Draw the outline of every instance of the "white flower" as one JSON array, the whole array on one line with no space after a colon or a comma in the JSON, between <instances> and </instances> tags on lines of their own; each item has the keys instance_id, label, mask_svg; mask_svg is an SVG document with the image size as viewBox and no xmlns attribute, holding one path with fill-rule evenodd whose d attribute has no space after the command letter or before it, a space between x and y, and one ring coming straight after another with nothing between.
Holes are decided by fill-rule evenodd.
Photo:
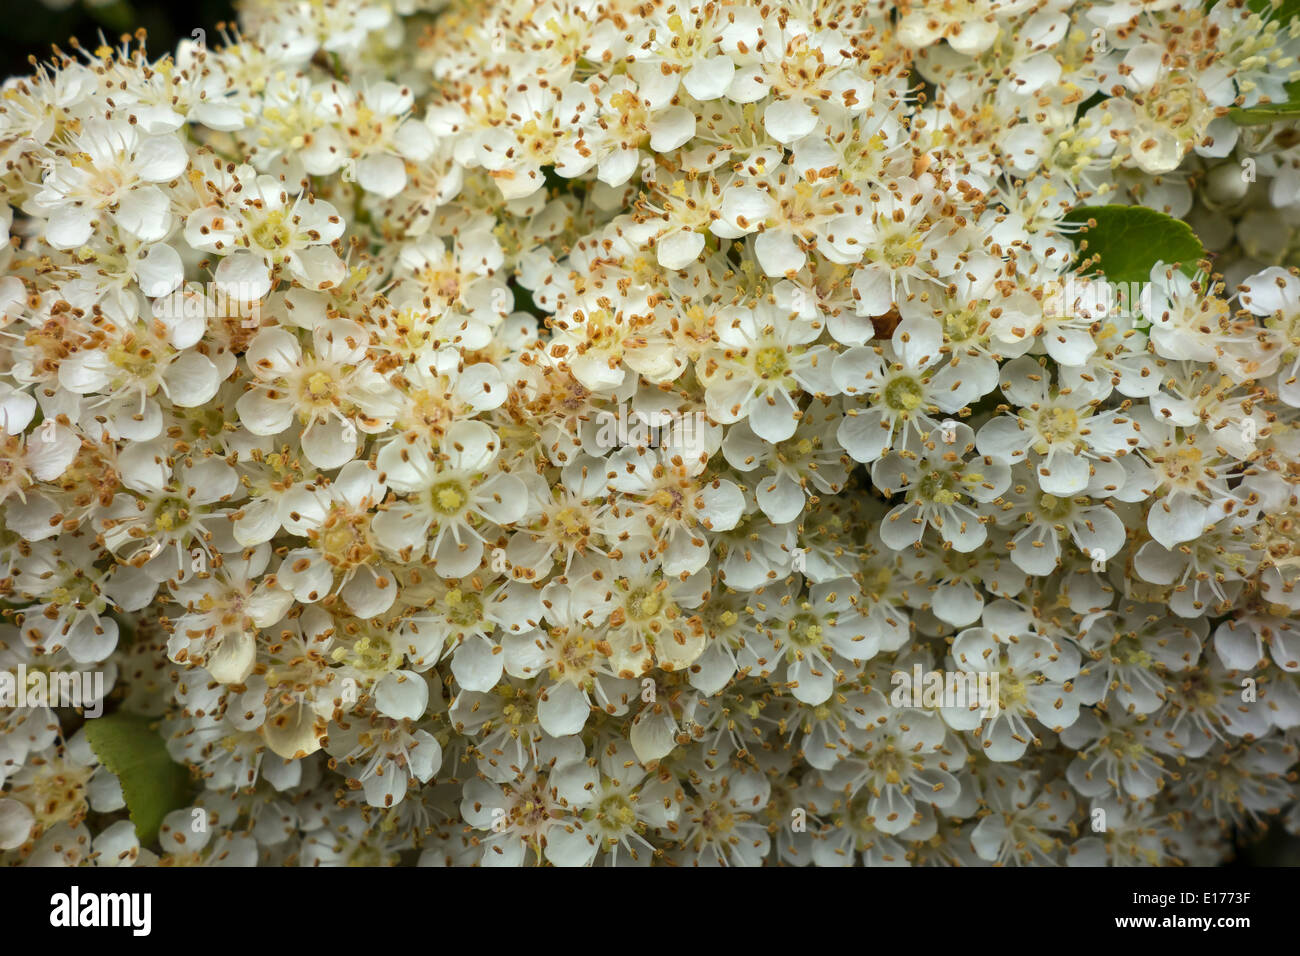
<instances>
[{"instance_id":1,"label":"white flower","mask_svg":"<svg viewBox=\"0 0 1300 956\"><path fill-rule=\"evenodd\" d=\"M265 297L280 276L291 278L312 290L340 284L346 267L328 245L343 234L344 224L335 207L308 194L291 193L287 185L268 175L255 175L251 167L242 167L234 172L234 185L227 189L220 205L208 205L191 213L185 224L185 240L196 249L222 255L214 275L216 280L243 301Z\"/></svg>"},{"instance_id":2,"label":"white flower","mask_svg":"<svg viewBox=\"0 0 1300 956\"><path fill-rule=\"evenodd\" d=\"M619 494L611 510L610 526L629 550L644 545L648 554L657 554L667 575L694 574L708 564L712 534L733 529L744 512L744 495L735 483L725 478L692 475L685 467L674 464L670 456L628 446L610 457L611 489Z\"/></svg>"},{"instance_id":3,"label":"white flower","mask_svg":"<svg viewBox=\"0 0 1300 956\"><path fill-rule=\"evenodd\" d=\"M763 643L754 642L753 652L769 660L784 659L786 666L784 683L795 698L807 704L818 705L829 699L834 691L839 659L867 660L875 656L879 647L879 637L857 607L858 589L852 580L846 578L812 586L804 596L797 585L774 588L757 604L767 641Z\"/></svg>"},{"instance_id":4,"label":"white flower","mask_svg":"<svg viewBox=\"0 0 1300 956\"><path fill-rule=\"evenodd\" d=\"M123 313L103 330L106 340L99 347L75 352L59 368L58 384L74 395L91 396L86 409L107 419L115 433L131 441L148 441L159 436L164 418L159 404L159 393L176 408L191 408L205 405L215 396L222 380L220 368L208 357L192 347L197 339L180 323L145 320Z\"/></svg>"},{"instance_id":5,"label":"white flower","mask_svg":"<svg viewBox=\"0 0 1300 956\"><path fill-rule=\"evenodd\" d=\"M1217 613L1229 606L1240 592L1244 581L1258 565L1258 553L1247 530L1258 521L1258 512L1252 508L1243 507L1220 518L1207 517L1204 527L1186 543L1170 549L1157 540L1147 542L1134 554L1134 568L1144 579L1155 584L1173 586L1168 605L1181 617L1194 618L1206 613Z\"/></svg>"},{"instance_id":6,"label":"white flower","mask_svg":"<svg viewBox=\"0 0 1300 956\"><path fill-rule=\"evenodd\" d=\"M594 590L595 582L580 579L572 586L554 582L543 590L541 599L545 607L545 628L505 636L502 641L505 671L516 678L538 678L542 685L537 712L540 725L552 737L567 736L581 732L593 707L614 715L626 714L629 700L639 689L636 683L616 677L604 648L603 624L609 611L607 603L594 606L582 595Z\"/></svg>"},{"instance_id":7,"label":"white flower","mask_svg":"<svg viewBox=\"0 0 1300 956\"><path fill-rule=\"evenodd\" d=\"M405 160L422 161L430 156L434 148L433 134L419 119L405 118L414 104L413 92L390 83L378 83L355 96L350 89L335 84L319 97L315 107L328 124L314 131L301 155L305 167L314 175L329 175L351 162L350 172L361 187L384 198L395 196L406 186Z\"/></svg>"},{"instance_id":8,"label":"white flower","mask_svg":"<svg viewBox=\"0 0 1300 956\"><path fill-rule=\"evenodd\" d=\"M904 493L905 501L890 511L880 528L882 540L891 548L901 550L920 541L927 527L933 527L946 543L965 553L978 548L986 539L983 516L971 504L989 504L1006 490L1011 481L1011 469L986 457L968 462L964 459L974 450L974 432L965 424L949 423L930 435L917 452L909 449L893 452L874 463L871 470L873 483L888 495Z\"/></svg>"},{"instance_id":9,"label":"white flower","mask_svg":"<svg viewBox=\"0 0 1300 956\"><path fill-rule=\"evenodd\" d=\"M830 240L841 247L861 252L866 258L853 274L853 291L859 315L883 316L917 285L956 273L965 241L959 229L945 221L939 210L942 194L917 180L904 179L894 184L851 223L845 221L839 240Z\"/></svg>"},{"instance_id":10,"label":"white flower","mask_svg":"<svg viewBox=\"0 0 1300 956\"><path fill-rule=\"evenodd\" d=\"M901 834L922 820L931 805L941 808L951 807L961 799L962 788L947 766L945 750L947 731L938 716L909 708L893 708L881 692L873 689L867 693L862 713L858 717L866 729L866 741L834 766L826 775L828 786L863 796L866 811L874 820L874 826L881 833L889 835Z\"/></svg>"},{"instance_id":11,"label":"white flower","mask_svg":"<svg viewBox=\"0 0 1300 956\"><path fill-rule=\"evenodd\" d=\"M848 220L843 211L850 197L845 184L816 184L814 171L798 177L793 169L783 168L754 183L735 183L725 191L710 231L723 238L737 238L754 233L753 248L757 261L767 275L773 277L794 276L808 261L804 248L815 243L839 261L851 263L860 258L861 248L836 255L828 236L839 224Z\"/></svg>"},{"instance_id":12,"label":"white flower","mask_svg":"<svg viewBox=\"0 0 1300 956\"><path fill-rule=\"evenodd\" d=\"M1012 494L999 516L1013 534L1008 546L1011 561L1026 574L1042 576L1053 573L1062 557L1062 539L1067 537L1095 567L1105 568L1106 562L1119 556L1124 549L1127 533L1123 517L1105 500L1104 491L1093 483L1084 494L1057 495L1030 488Z\"/></svg>"},{"instance_id":13,"label":"white flower","mask_svg":"<svg viewBox=\"0 0 1300 956\"><path fill-rule=\"evenodd\" d=\"M0 639L0 865L1173 865L1214 866L1231 848L1223 826L1300 828L1294 789L1300 686L1300 271L1292 268L1300 203L1300 146L1284 114L1300 40L1289 11L1165 0L871 0L859 5L485 0L257 0L210 44L202 33L161 55L131 41L41 63L0 90ZM136 836L138 782L128 760L102 766L90 747L101 707L204 784L197 798L166 807L154 850ZM31 685L103 674L71 707L9 697L18 673ZM1177 230L1129 226L1163 216L1185 221L1209 259L1178 262ZM895 696L900 678L941 668L941 695Z\"/></svg>"},{"instance_id":14,"label":"white flower","mask_svg":"<svg viewBox=\"0 0 1300 956\"><path fill-rule=\"evenodd\" d=\"M789 439L797 427L797 407L794 395L803 390L815 394L835 394L827 375L832 355L828 347L814 344L820 333L819 325L768 303L759 303L753 310L737 306L721 312L715 326L721 345L705 353L697 363L697 372L705 386L705 398L711 419L728 424L747 418L756 435L773 443Z\"/></svg>"},{"instance_id":15,"label":"white flower","mask_svg":"<svg viewBox=\"0 0 1300 956\"><path fill-rule=\"evenodd\" d=\"M1002 391L1018 412L994 418L980 428L976 442L981 452L1003 462L1033 461L1038 485L1048 494L1067 497L1085 489L1096 473L1117 474L1116 458L1147 444L1138 422L1129 416L1101 411L1097 408L1110 392L1110 384L1094 378L1060 379L1053 389L1049 373L1030 357L1021 357L1004 367Z\"/></svg>"},{"instance_id":16,"label":"white flower","mask_svg":"<svg viewBox=\"0 0 1300 956\"><path fill-rule=\"evenodd\" d=\"M545 774L532 769L519 782L503 786L483 780L467 782L460 812L470 826L483 832L481 864L488 866L518 866L524 864L529 850L533 850L539 863L543 857L556 866L582 865L590 860L586 841L562 837L571 825L566 818L578 816L594 800L595 769L587 766L581 741L570 739L546 745L541 766L550 768Z\"/></svg>"},{"instance_id":17,"label":"white flower","mask_svg":"<svg viewBox=\"0 0 1300 956\"><path fill-rule=\"evenodd\" d=\"M770 848L770 837L759 815L767 804L771 789L770 783L759 770L739 769L711 773L698 784L699 797L683 806L677 825L680 848L675 855L680 862L698 866L759 866Z\"/></svg>"},{"instance_id":18,"label":"white flower","mask_svg":"<svg viewBox=\"0 0 1300 956\"><path fill-rule=\"evenodd\" d=\"M44 231L47 240L58 249L72 249L90 240L93 227L106 213L123 233L148 243L163 239L173 226L168 194L158 185L181 176L190 159L181 141L173 134L146 135L124 119L89 119L71 138L65 149L48 163L41 187L34 197L34 209L49 218Z\"/></svg>"},{"instance_id":19,"label":"white flower","mask_svg":"<svg viewBox=\"0 0 1300 956\"><path fill-rule=\"evenodd\" d=\"M977 55L988 49L997 38L1002 28L1001 18L1012 18L1034 9L1033 0L978 0L961 4L941 2L925 2L914 4L899 21L900 38L905 45L912 47L922 47L945 40L958 52L968 55Z\"/></svg>"},{"instance_id":20,"label":"white flower","mask_svg":"<svg viewBox=\"0 0 1300 956\"><path fill-rule=\"evenodd\" d=\"M1288 272L1276 267L1272 267L1244 280L1240 294L1241 302L1251 313L1262 317L1269 341L1278 349L1279 364L1277 385L1279 398L1292 407L1300 407L1300 279ZM1268 365L1261 372L1268 372Z\"/></svg>"},{"instance_id":21,"label":"white flower","mask_svg":"<svg viewBox=\"0 0 1300 956\"><path fill-rule=\"evenodd\" d=\"M214 679L223 683L241 683L252 671L256 662L256 628L267 628L279 621L293 603L289 592L278 585L259 581L259 576L266 569L270 555L269 547L263 546L250 552L247 560L228 558L212 576L189 577L174 588L174 600L188 611L176 620L168 644L168 657L179 663L189 661L204 667Z\"/></svg>"},{"instance_id":22,"label":"white flower","mask_svg":"<svg viewBox=\"0 0 1300 956\"><path fill-rule=\"evenodd\" d=\"M1063 780L1039 787L1035 773L1015 772L1007 779L997 778L985 794L995 813L982 819L971 834L972 843L981 859L1000 864L1012 863L1020 865L1056 865L1076 807L1077 798Z\"/></svg>"},{"instance_id":23,"label":"white flower","mask_svg":"<svg viewBox=\"0 0 1300 956\"><path fill-rule=\"evenodd\" d=\"M249 345L245 358L256 379L254 387L240 398L236 407L243 425L255 435L278 436L297 422L303 427L299 437L306 457L319 468L332 469L351 461L359 451L360 434L383 431L396 414L395 392L374 367L367 331L355 323L337 320L317 326L311 333L312 351L305 352L298 336L281 326L261 330Z\"/></svg>"},{"instance_id":24,"label":"white flower","mask_svg":"<svg viewBox=\"0 0 1300 956\"><path fill-rule=\"evenodd\" d=\"M371 806L390 807L403 801L411 781L426 782L432 779L442 764L443 756L440 744L427 730L410 728L401 721L377 715L366 718L351 715L337 723L337 729L331 731L329 749L346 766L360 768L356 780L360 781L367 801ZM379 701L384 701L382 688L379 693ZM418 678L414 683L425 686Z\"/></svg>"},{"instance_id":25,"label":"white flower","mask_svg":"<svg viewBox=\"0 0 1300 956\"><path fill-rule=\"evenodd\" d=\"M1118 713L1087 711L1069 732L1067 738L1080 752L1067 769L1067 778L1073 787L1085 797L1116 795L1141 800L1157 793L1177 751L1174 742L1165 739L1158 722L1138 716L1129 716Z\"/></svg>"},{"instance_id":26,"label":"white flower","mask_svg":"<svg viewBox=\"0 0 1300 956\"><path fill-rule=\"evenodd\" d=\"M763 467L757 478L756 499L759 507L773 523L782 524L792 521L802 514L808 496L820 493L834 495L841 491L848 478L848 462L834 436L841 420L839 405L832 404L824 408L814 405L803 414L794 435L778 443L769 443L759 438L749 423L741 421L729 428L722 447L724 458L738 471L750 473Z\"/></svg>"},{"instance_id":27,"label":"white flower","mask_svg":"<svg viewBox=\"0 0 1300 956\"><path fill-rule=\"evenodd\" d=\"M611 607L607 636L612 667L620 677L636 677L650 670L656 664L665 671L684 670L697 660L708 641L700 617L689 612L703 604L709 595L710 577L705 570L689 576L665 576L642 565L604 591L593 589L589 602L599 601Z\"/></svg>"},{"instance_id":28,"label":"white flower","mask_svg":"<svg viewBox=\"0 0 1300 956\"><path fill-rule=\"evenodd\" d=\"M396 578L379 560L377 544L372 528L372 511L383 499L386 487L369 463L353 461L343 466L327 488L299 485L284 496L288 514L283 526L291 534L309 539L310 547L292 549L285 555L277 573L277 583L304 604L323 599L335 592L335 576L339 577L337 592L352 612L361 618L371 618L386 612L397 598Z\"/></svg>"},{"instance_id":29,"label":"white flower","mask_svg":"<svg viewBox=\"0 0 1300 956\"><path fill-rule=\"evenodd\" d=\"M527 489L518 478L493 468L501 447L491 429L481 422L461 421L449 428L438 452L422 441L395 440L384 447L376 458L382 482L402 497L377 516L372 524L380 545L407 556L430 555L436 571L445 578L459 578L480 565L484 539L479 529L484 521L506 524L519 520L526 512Z\"/></svg>"},{"instance_id":30,"label":"white flower","mask_svg":"<svg viewBox=\"0 0 1300 956\"><path fill-rule=\"evenodd\" d=\"M1181 621L1169 618L1161 605L1126 604L1119 613L1104 611L1085 616L1080 626L1079 646L1094 657L1094 663L1085 663L1084 672L1076 681L1076 686L1085 687L1087 696L1101 701L1112 688L1119 705L1131 713L1145 714L1157 712L1170 695L1173 683L1181 679L1180 675L1197 664L1208 630L1204 620Z\"/></svg>"},{"instance_id":31,"label":"white flower","mask_svg":"<svg viewBox=\"0 0 1300 956\"><path fill-rule=\"evenodd\" d=\"M681 808L670 782L658 775L650 775L637 759L630 745L623 741L616 741L601 751L599 758L599 779L593 799L586 802L585 809L566 826L553 828L547 834L548 858L562 859L573 865L589 865L601 851L608 853L610 865L624 864L623 856L629 858L629 865L648 866L652 863L654 846L644 835L651 829L669 828L680 818Z\"/></svg>"},{"instance_id":32,"label":"white flower","mask_svg":"<svg viewBox=\"0 0 1300 956\"><path fill-rule=\"evenodd\" d=\"M723 96L731 84L736 66L725 52L717 49L726 23L719 11L707 9L687 17L656 8L649 16L635 19L633 42L629 48L630 73L650 101L657 106L671 101L681 85L696 100L706 102Z\"/></svg>"},{"instance_id":33,"label":"white flower","mask_svg":"<svg viewBox=\"0 0 1300 956\"><path fill-rule=\"evenodd\" d=\"M1080 671L1080 653L1072 644L1057 644L1033 632L1027 616L1002 600L986 606L983 617L984 626L967 629L958 634L952 646L952 658L957 668L965 673L996 673L999 698L995 714L987 714L977 702L965 707L944 707L939 710L948 726L958 730L973 731L977 744L989 759L1001 762L1019 760L1038 738L1029 721L1034 720L1054 730L1070 727L1078 720L1080 700L1070 682Z\"/></svg>"},{"instance_id":34,"label":"white flower","mask_svg":"<svg viewBox=\"0 0 1300 956\"><path fill-rule=\"evenodd\" d=\"M856 462L875 462L891 448L938 431L937 413L957 413L975 393L965 381L959 364L943 361L941 333L937 323L924 320L912 320L898 324L888 347L858 346L837 355L832 370L836 386L848 397L866 396L866 404L846 404L846 414L837 431L838 442Z\"/></svg>"}]
</instances>

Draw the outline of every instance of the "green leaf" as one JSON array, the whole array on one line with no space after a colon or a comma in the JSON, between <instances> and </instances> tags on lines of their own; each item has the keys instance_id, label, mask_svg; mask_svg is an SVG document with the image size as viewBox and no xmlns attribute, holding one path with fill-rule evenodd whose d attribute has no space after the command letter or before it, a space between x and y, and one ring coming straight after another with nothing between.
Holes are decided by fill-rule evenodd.
<instances>
[{"instance_id":1,"label":"green leaf","mask_svg":"<svg viewBox=\"0 0 1300 956\"><path fill-rule=\"evenodd\" d=\"M1234 108L1229 111L1229 118L1239 126L1261 125L1300 118L1300 101L1290 100L1286 102L1263 104L1247 108Z\"/></svg>"},{"instance_id":2,"label":"green leaf","mask_svg":"<svg viewBox=\"0 0 1300 956\"><path fill-rule=\"evenodd\" d=\"M1187 264L1194 263L1206 253L1190 227L1182 221L1142 206L1103 205L1073 209L1064 217L1068 221L1082 224L1082 229L1072 237L1080 250L1078 266L1089 260L1105 274L1107 280L1113 282L1149 281L1151 268L1158 262Z\"/></svg>"},{"instance_id":3,"label":"green leaf","mask_svg":"<svg viewBox=\"0 0 1300 956\"><path fill-rule=\"evenodd\" d=\"M1300 12L1300 0L1282 0L1275 4L1267 0L1248 0L1247 6L1253 11L1259 13L1265 13L1272 9L1272 14L1269 19L1284 24L1295 18Z\"/></svg>"},{"instance_id":4,"label":"green leaf","mask_svg":"<svg viewBox=\"0 0 1300 956\"><path fill-rule=\"evenodd\" d=\"M1266 14L1273 11L1267 19L1285 24L1300 14L1300 0L1279 0L1275 3L1271 0L1247 0L1246 6L1255 13ZM1207 0L1204 5L1204 10L1207 12L1214 8L1220 0Z\"/></svg>"},{"instance_id":5,"label":"green leaf","mask_svg":"<svg viewBox=\"0 0 1300 956\"><path fill-rule=\"evenodd\" d=\"M1262 125L1300 118L1300 80L1286 83L1287 100L1281 102L1231 109L1228 115L1234 123L1241 126ZM1248 0L1247 6L1256 13L1269 14L1268 20L1285 25L1300 16L1300 0L1279 0L1275 3L1265 0Z\"/></svg>"},{"instance_id":6,"label":"green leaf","mask_svg":"<svg viewBox=\"0 0 1300 956\"><path fill-rule=\"evenodd\" d=\"M150 720L136 715L120 712L87 721L84 726L88 743L98 758L119 780L130 816L142 845L153 844L166 813L189 805L191 792L190 774L186 767L172 761L161 736L151 725Z\"/></svg>"}]
</instances>

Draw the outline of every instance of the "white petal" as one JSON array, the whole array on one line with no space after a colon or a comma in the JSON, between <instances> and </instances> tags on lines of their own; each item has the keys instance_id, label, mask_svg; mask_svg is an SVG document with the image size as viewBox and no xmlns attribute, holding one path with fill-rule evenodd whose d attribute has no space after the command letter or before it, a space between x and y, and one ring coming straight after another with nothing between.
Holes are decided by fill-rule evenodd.
<instances>
[{"instance_id":1,"label":"white petal","mask_svg":"<svg viewBox=\"0 0 1300 956\"><path fill-rule=\"evenodd\" d=\"M769 135L783 144L789 144L811 133L817 123L817 115L809 104L799 98L773 101L767 108L764 114L765 127Z\"/></svg>"},{"instance_id":2,"label":"white petal","mask_svg":"<svg viewBox=\"0 0 1300 956\"><path fill-rule=\"evenodd\" d=\"M372 618L384 613L391 607L397 597L397 587L393 577L382 571L373 575L364 570L359 570L342 590L341 595L351 611L359 618Z\"/></svg>"},{"instance_id":3,"label":"white petal","mask_svg":"<svg viewBox=\"0 0 1300 956\"><path fill-rule=\"evenodd\" d=\"M675 106L660 112L652 117L648 124L648 128L651 134L651 148L658 153L670 152L687 143L695 134L696 120L694 112L684 106Z\"/></svg>"},{"instance_id":4,"label":"white petal","mask_svg":"<svg viewBox=\"0 0 1300 956\"><path fill-rule=\"evenodd\" d=\"M1181 543L1199 537L1205 529L1207 507L1185 495L1174 495L1153 503L1148 514L1148 529L1152 537L1164 547L1171 550Z\"/></svg>"},{"instance_id":5,"label":"white petal","mask_svg":"<svg viewBox=\"0 0 1300 956\"><path fill-rule=\"evenodd\" d=\"M655 247L659 264L668 269L681 269L697 259L705 244L705 238L703 234L683 229L657 240Z\"/></svg>"},{"instance_id":6,"label":"white petal","mask_svg":"<svg viewBox=\"0 0 1300 956\"><path fill-rule=\"evenodd\" d=\"M176 136L170 135L143 137L135 154L136 169L142 179L149 182L163 182L179 177L189 164L189 157L184 145Z\"/></svg>"},{"instance_id":7,"label":"white petal","mask_svg":"<svg viewBox=\"0 0 1300 956\"><path fill-rule=\"evenodd\" d=\"M333 584L333 571L330 565L312 549L298 549L288 553L283 561L277 574L278 583L292 593L297 600L304 603L310 603L320 600L328 594ZM306 565L295 571L295 566L300 560Z\"/></svg>"},{"instance_id":8,"label":"white petal","mask_svg":"<svg viewBox=\"0 0 1300 956\"><path fill-rule=\"evenodd\" d=\"M178 288L184 277L183 264L179 254L172 246L159 243L148 247L147 252L134 263L138 284L151 298L166 295ZM187 347L195 342L190 342L181 347Z\"/></svg>"},{"instance_id":9,"label":"white petal","mask_svg":"<svg viewBox=\"0 0 1300 956\"><path fill-rule=\"evenodd\" d=\"M400 670L387 675L378 682L375 689L376 706L380 712L394 719L406 719L417 720L423 715L428 706L429 694L428 684L422 676L410 671Z\"/></svg>"},{"instance_id":10,"label":"white petal","mask_svg":"<svg viewBox=\"0 0 1300 956\"><path fill-rule=\"evenodd\" d=\"M164 377L173 405L183 408L193 408L208 404L216 395L221 385L221 378L217 368L208 357L194 351L187 351L178 356L168 367Z\"/></svg>"},{"instance_id":11,"label":"white petal","mask_svg":"<svg viewBox=\"0 0 1300 956\"><path fill-rule=\"evenodd\" d=\"M538 720L544 730L553 737L569 736L580 732L585 724L591 708L584 694L573 685L567 682L562 682L547 689L538 704Z\"/></svg>"},{"instance_id":12,"label":"white petal","mask_svg":"<svg viewBox=\"0 0 1300 956\"><path fill-rule=\"evenodd\" d=\"M637 757L643 764L661 759L673 751L678 728L669 708L650 704L635 718L629 733L629 738Z\"/></svg>"},{"instance_id":13,"label":"white petal","mask_svg":"<svg viewBox=\"0 0 1300 956\"><path fill-rule=\"evenodd\" d=\"M0 798L0 850L13 850L26 842L36 819L25 804L10 798Z\"/></svg>"},{"instance_id":14,"label":"white petal","mask_svg":"<svg viewBox=\"0 0 1300 956\"><path fill-rule=\"evenodd\" d=\"M773 277L780 277L802 269L806 261L806 255L796 242L792 234L785 231L768 230L758 234L754 241L755 253L766 275Z\"/></svg>"},{"instance_id":15,"label":"white petal","mask_svg":"<svg viewBox=\"0 0 1300 956\"><path fill-rule=\"evenodd\" d=\"M120 227L138 239L148 242L160 241L171 228L172 221L169 198L160 188L149 186L134 190L120 202L115 213L115 219Z\"/></svg>"},{"instance_id":16,"label":"white petal","mask_svg":"<svg viewBox=\"0 0 1300 956\"><path fill-rule=\"evenodd\" d=\"M225 293L239 301L251 301L263 298L271 290L271 278L269 269L263 259L246 250L238 250L221 260L214 274L214 280Z\"/></svg>"},{"instance_id":17,"label":"white petal","mask_svg":"<svg viewBox=\"0 0 1300 956\"><path fill-rule=\"evenodd\" d=\"M83 245L89 240L92 230L93 213L84 207L66 205L57 209L50 217L46 225L45 238L55 248L68 249Z\"/></svg>"},{"instance_id":18,"label":"white petal","mask_svg":"<svg viewBox=\"0 0 1300 956\"><path fill-rule=\"evenodd\" d=\"M451 664L451 670L457 682L466 690L486 693L492 689L500 679L503 669L504 657L490 640L480 635L474 635L466 638L454 653Z\"/></svg>"},{"instance_id":19,"label":"white petal","mask_svg":"<svg viewBox=\"0 0 1300 956\"><path fill-rule=\"evenodd\" d=\"M301 442L304 453L309 461L318 468L327 470L337 468L353 460L357 455L359 438L357 430L334 417L323 422L316 421L302 434Z\"/></svg>"},{"instance_id":20,"label":"white petal","mask_svg":"<svg viewBox=\"0 0 1300 956\"><path fill-rule=\"evenodd\" d=\"M726 479L721 479L715 484L702 489L699 496L703 505L699 513L702 518L708 521L710 530L715 531L728 531L736 526L744 512L744 495L736 484Z\"/></svg>"},{"instance_id":21,"label":"white petal","mask_svg":"<svg viewBox=\"0 0 1300 956\"><path fill-rule=\"evenodd\" d=\"M357 181L365 190L384 198L390 198L398 194L405 187L407 179L404 162L400 157L390 154L367 157L358 162L356 167Z\"/></svg>"},{"instance_id":22,"label":"white petal","mask_svg":"<svg viewBox=\"0 0 1300 956\"><path fill-rule=\"evenodd\" d=\"M784 474L765 477L759 481L756 496L759 506L771 521L776 524L783 524L793 520L802 512L805 502L805 495L801 486L788 475Z\"/></svg>"},{"instance_id":23,"label":"white petal","mask_svg":"<svg viewBox=\"0 0 1300 956\"><path fill-rule=\"evenodd\" d=\"M682 84L690 95L702 102L718 98L725 94L735 73L735 65L728 56L715 56L697 60L691 68L682 78Z\"/></svg>"}]
</instances>

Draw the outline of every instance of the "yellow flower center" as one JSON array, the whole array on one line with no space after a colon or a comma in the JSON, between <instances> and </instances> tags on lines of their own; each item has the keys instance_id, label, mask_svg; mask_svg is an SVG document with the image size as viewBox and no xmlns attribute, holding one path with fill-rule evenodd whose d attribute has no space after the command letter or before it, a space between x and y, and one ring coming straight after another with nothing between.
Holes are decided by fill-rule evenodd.
<instances>
[{"instance_id":1,"label":"yellow flower center","mask_svg":"<svg viewBox=\"0 0 1300 956\"><path fill-rule=\"evenodd\" d=\"M261 249L280 249L288 247L292 239L292 233L289 225L282 211L277 210L270 213L251 231L251 238Z\"/></svg>"},{"instance_id":2,"label":"yellow flower center","mask_svg":"<svg viewBox=\"0 0 1300 956\"><path fill-rule=\"evenodd\" d=\"M924 393L921 385L912 377L900 377L895 379L886 386L884 393L884 402L891 409L898 412L911 412L921 405Z\"/></svg>"},{"instance_id":3,"label":"yellow flower center","mask_svg":"<svg viewBox=\"0 0 1300 956\"><path fill-rule=\"evenodd\" d=\"M332 382L330 377L327 373L318 371L309 376L307 382L307 390L309 395L314 399L322 399L330 394Z\"/></svg>"},{"instance_id":4,"label":"yellow flower center","mask_svg":"<svg viewBox=\"0 0 1300 956\"><path fill-rule=\"evenodd\" d=\"M449 516L457 514L461 511L468 499L468 495L464 488L456 481L448 481L439 484L432 489L431 499L434 510L441 514Z\"/></svg>"},{"instance_id":5,"label":"yellow flower center","mask_svg":"<svg viewBox=\"0 0 1300 956\"><path fill-rule=\"evenodd\" d=\"M1044 412L1039 418L1039 432L1046 441L1053 443L1069 439L1077 433L1079 425L1079 415L1074 409L1062 407L1054 407Z\"/></svg>"},{"instance_id":6,"label":"yellow flower center","mask_svg":"<svg viewBox=\"0 0 1300 956\"><path fill-rule=\"evenodd\" d=\"M788 368L788 362L784 349L774 346L770 346L760 349L756 354L754 360L754 366L761 376L767 378L778 376L785 372Z\"/></svg>"}]
</instances>

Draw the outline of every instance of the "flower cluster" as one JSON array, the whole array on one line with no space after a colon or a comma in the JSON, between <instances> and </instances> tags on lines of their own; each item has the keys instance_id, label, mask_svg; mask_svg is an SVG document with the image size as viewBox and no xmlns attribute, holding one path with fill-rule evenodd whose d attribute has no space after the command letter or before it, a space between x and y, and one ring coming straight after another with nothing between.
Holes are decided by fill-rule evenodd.
<instances>
[{"instance_id":1,"label":"flower cluster","mask_svg":"<svg viewBox=\"0 0 1300 956\"><path fill-rule=\"evenodd\" d=\"M1296 768L1300 729L1300 275L1300 113L1279 108L1300 73L1300 25L1243 0L971 0L697 0L319 0L250 0L221 46L192 42L157 60L138 43L69 52L4 85L0 106L0 265L0 663L8 670L105 672L105 717L0 701L0 863L562 865L1215 864L1271 820L1300 833ZM142 716L194 781L190 804L170 807L152 843L93 738L94 721ZM1140 299L1112 309L1088 270L1126 265L1087 220L1101 207L1187 220L1208 252L1191 260L1138 249ZM991 706L900 690L900 678L929 671L991 680Z\"/></svg>"}]
</instances>

